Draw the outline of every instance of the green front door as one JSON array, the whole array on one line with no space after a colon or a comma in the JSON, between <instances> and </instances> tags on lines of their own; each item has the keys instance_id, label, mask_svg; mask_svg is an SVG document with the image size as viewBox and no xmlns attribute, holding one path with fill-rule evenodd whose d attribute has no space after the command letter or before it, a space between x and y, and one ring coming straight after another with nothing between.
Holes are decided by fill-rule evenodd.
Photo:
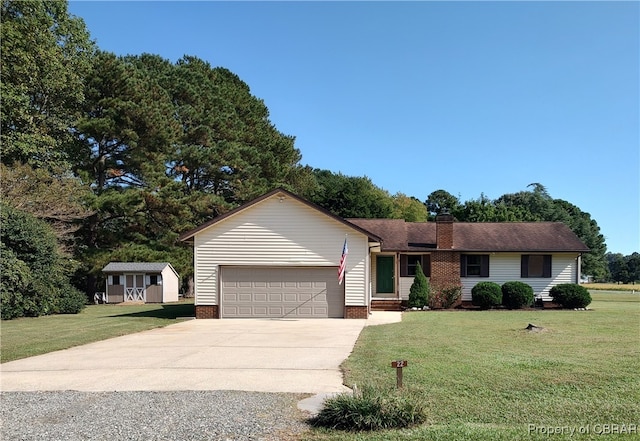
<instances>
[{"instance_id":1,"label":"green front door","mask_svg":"<svg viewBox=\"0 0 640 441\"><path fill-rule=\"evenodd\" d=\"M394 293L394 256L376 256L376 293Z\"/></svg>"}]
</instances>

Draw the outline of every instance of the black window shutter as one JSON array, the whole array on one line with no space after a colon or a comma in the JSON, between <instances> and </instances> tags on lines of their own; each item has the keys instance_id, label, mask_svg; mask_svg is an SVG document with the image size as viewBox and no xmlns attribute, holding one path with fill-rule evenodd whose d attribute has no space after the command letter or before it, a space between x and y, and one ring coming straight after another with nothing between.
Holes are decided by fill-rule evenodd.
<instances>
[{"instance_id":1,"label":"black window shutter","mask_svg":"<svg viewBox=\"0 0 640 441\"><path fill-rule=\"evenodd\" d=\"M467 255L461 254L460 257L460 276L462 277L466 277L466 275Z\"/></svg>"},{"instance_id":2,"label":"black window shutter","mask_svg":"<svg viewBox=\"0 0 640 441\"><path fill-rule=\"evenodd\" d=\"M528 266L529 256L527 255L522 255L521 258L521 278L528 278Z\"/></svg>"},{"instance_id":3,"label":"black window shutter","mask_svg":"<svg viewBox=\"0 0 640 441\"><path fill-rule=\"evenodd\" d=\"M430 277L431 265L431 261L430 256L431 255L427 254L422 256L423 271L426 277Z\"/></svg>"},{"instance_id":4,"label":"black window shutter","mask_svg":"<svg viewBox=\"0 0 640 441\"><path fill-rule=\"evenodd\" d=\"M406 254L401 254L400 257L400 272L401 277L407 277L408 275L408 259Z\"/></svg>"},{"instance_id":5,"label":"black window shutter","mask_svg":"<svg viewBox=\"0 0 640 441\"><path fill-rule=\"evenodd\" d=\"M543 277L547 278L551 278L552 262L551 255L544 255L543 260Z\"/></svg>"},{"instance_id":6,"label":"black window shutter","mask_svg":"<svg viewBox=\"0 0 640 441\"><path fill-rule=\"evenodd\" d=\"M489 255L482 255L481 258L481 262L480 277L489 277Z\"/></svg>"}]
</instances>

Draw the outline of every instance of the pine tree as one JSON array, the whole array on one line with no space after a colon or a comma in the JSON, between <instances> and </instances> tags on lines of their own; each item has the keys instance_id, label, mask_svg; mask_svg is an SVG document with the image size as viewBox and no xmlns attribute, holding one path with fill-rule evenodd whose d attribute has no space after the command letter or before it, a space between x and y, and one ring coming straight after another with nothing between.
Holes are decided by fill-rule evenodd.
<instances>
[{"instance_id":1,"label":"pine tree","mask_svg":"<svg viewBox=\"0 0 640 441\"><path fill-rule=\"evenodd\" d=\"M416 273L409 294L409 307L416 307L421 308L429 304L430 290L430 286L428 280L425 275L419 262L416 268Z\"/></svg>"}]
</instances>

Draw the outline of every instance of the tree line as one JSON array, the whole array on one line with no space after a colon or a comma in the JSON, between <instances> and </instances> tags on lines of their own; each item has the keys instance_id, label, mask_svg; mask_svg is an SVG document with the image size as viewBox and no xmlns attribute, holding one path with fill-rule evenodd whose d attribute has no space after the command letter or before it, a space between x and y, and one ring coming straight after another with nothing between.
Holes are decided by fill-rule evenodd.
<instances>
[{"instance_id":1,"label":"tree line","mask_svg":"<svg viewBox=\"0 0 640 441\"><path fill-rule=\"evenodd\" d=\"M343 217L402 218L411 221L426 221L447 208L460 222L556 220L566 222L593 251L584 258L584 272L598 278L607 278L606 244L594 219L569 202L551 198L539 183L532 189L490 200L484 196L464 203L444 190L433 191L425 202L401 193L392 194L376 186L370 178L349 176L304 165L294 136L280 132L270 119L268 108L235 73L194 56L185 56L175 63L153 54L119 56L98 49L81 19L69 14L66 1L3 1L1 37L2 105L0 134L3 223L12 222L28 231L37 219L55 238L57 248L49 253L57 261L49 266L60 292L83 291L89 295L102 288L101 269L110 261L168 261L179 271L186 291L192 272L192 247L177 242L178 235L277 187L283 187ZM10 258L12 267L30 268L24 253L5 254L6 244L14 243L3 228L3 269ZM2 270L3 301L13 297L6 286L16 287L15 275ZM30 296L38 296L34 280L22 283L32 287ZM10 234L25 236L18 228Z\"/></svg>"}]
</instances>

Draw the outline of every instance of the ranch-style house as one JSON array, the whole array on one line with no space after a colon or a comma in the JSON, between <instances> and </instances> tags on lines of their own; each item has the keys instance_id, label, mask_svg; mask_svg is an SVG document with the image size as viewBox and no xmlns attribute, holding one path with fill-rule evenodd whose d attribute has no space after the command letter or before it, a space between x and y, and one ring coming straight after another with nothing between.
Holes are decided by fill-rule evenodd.
<instances>
[{"instance_id":1,"label":"ranch-style house","mask_svg":"<svg viewBox=\"0 0 640 441\"><path fill-rule=\"evenodd\" d=\"M462 302L471 302L471 288L480 281L504 282L518 280L531 285L538 300L550 301L549 289L559 283L579 283L581 255L590 250L565 224L552 222L474 223L455 222L450 214L438 215L435 222L414 223L396 219L344 219L284 189L276 189L182 235L179 239L193 243L196 318L367 318L374 302L399 303L406 300L419 262L434 288L462 285ZM347 246L344 280L339 284L338 271L346 240Z\"/></svg>"}]
</instances>

